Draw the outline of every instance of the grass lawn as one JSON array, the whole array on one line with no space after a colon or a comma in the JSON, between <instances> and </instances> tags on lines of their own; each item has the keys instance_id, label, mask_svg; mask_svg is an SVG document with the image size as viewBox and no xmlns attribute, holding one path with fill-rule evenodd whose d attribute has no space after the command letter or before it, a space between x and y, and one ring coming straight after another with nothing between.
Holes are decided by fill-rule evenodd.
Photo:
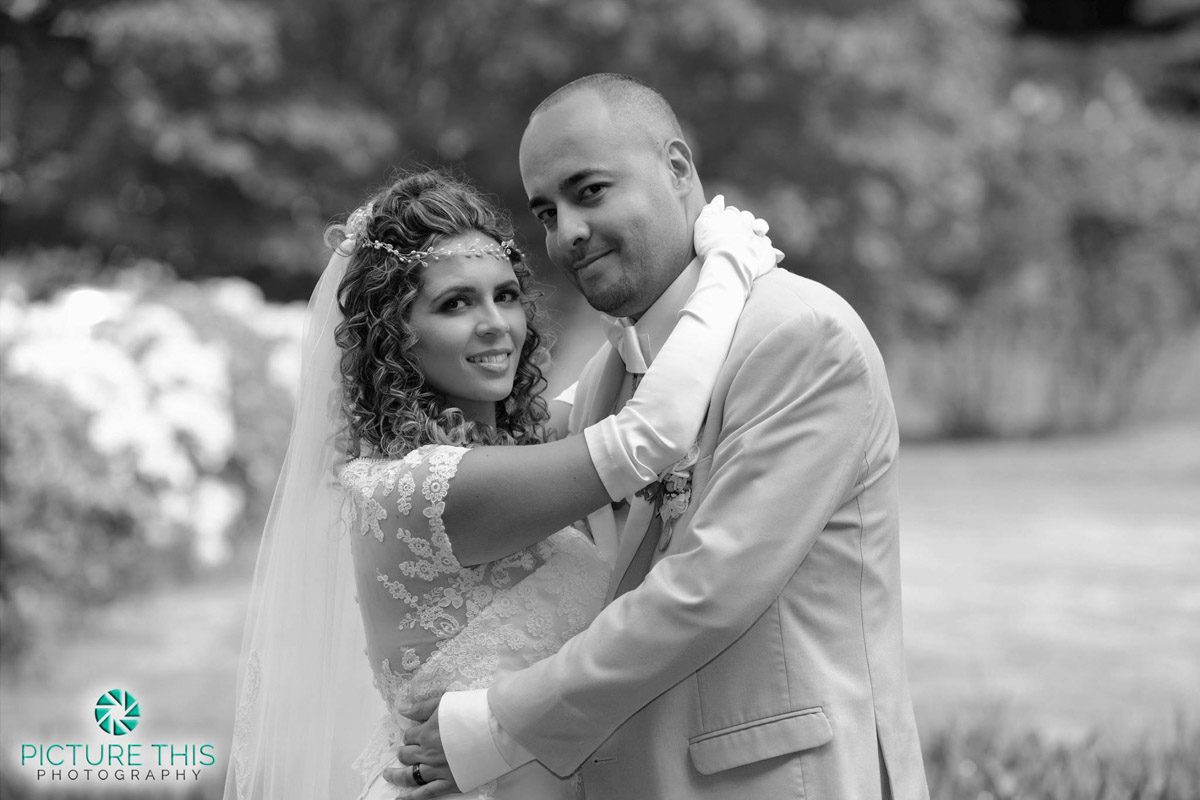
<instances>
[{"instance_id":1,"label":"grass lawn","mask_svg":"<svg viewBox=\"0 0 1200 800\"><path fill-rule=\"evenodd\" d=\"M990 786L991 797L1007 796L1002 784L976 782L972 771L990 769L984 756L1003 739L1021 763L1057 764L1056 740L1086 754L1075 758L1095 758L1089 731L1119 748L1182 741L1176 719L1200 720L1200 421L1143 427L1100 438L1040 442L908 445L902 457L904 602L910 678L937 789L934 796L954 797L958 786ZM57 631L19 672L10 670L0 681L2 765L11 781L21 741L102 741L90 714L96 696L110 688L130 689L142 702L145 736L158 740L214 742L224 766L232 720L234 673L249 576L247 563L192 584L168 588L83 615L70 628ZM219 796L219 779L203 793Z\"/></svg>"},{"instance_id":2,"label":"grass lawn","mask_svg":"<svg viewBox=\"0 0 1200 800\"><path fill-rule=\"evenodd\" d=\"M1113 737L1138 737L1166 726L1177 714L1200 720L1200 421L1144 427L1101 438L1032 442L907 446L902 455L902 545L906 638L914 699L925 727L1002 706L1006 714L1052 736L1075 738L1095 729Z\"/></svg>"}]
</instances>

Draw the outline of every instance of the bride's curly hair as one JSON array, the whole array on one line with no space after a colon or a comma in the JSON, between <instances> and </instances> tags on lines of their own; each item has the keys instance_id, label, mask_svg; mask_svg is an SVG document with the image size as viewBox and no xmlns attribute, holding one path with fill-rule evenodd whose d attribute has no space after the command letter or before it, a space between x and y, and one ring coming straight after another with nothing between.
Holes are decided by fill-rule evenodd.
<instances>
[{"instance_id":1,"label":"bride's curly hair","mask_svg":"<svg viewBox=\"0 0 1200 800\"><path fill-rule=\"evenodd\" d=\"M340 445L349 459L363 454L395 459L424 444L437 443L463 446L537 443L547 439L548 408L541 394L547 384L541 368L549 358L536 324L539 319L528 266L520 252L512 248L511 263L521 289L528 331L520 354L511 395L496 405L496 427L470 421L427 382L411 351L418 337L409 323L411 307L420 290L424 263L406 263L383 249L356 245L365 239L388 244L403 253L437 247L442 241L475 230L499 242L512 238L511 220L469 184L435 169L402 176L366 202L366 217L328 228L325 241L350 257L337 293L343 319L334 332L340 350L341 400L346 426Z\"/></svg>"}]
</instances>

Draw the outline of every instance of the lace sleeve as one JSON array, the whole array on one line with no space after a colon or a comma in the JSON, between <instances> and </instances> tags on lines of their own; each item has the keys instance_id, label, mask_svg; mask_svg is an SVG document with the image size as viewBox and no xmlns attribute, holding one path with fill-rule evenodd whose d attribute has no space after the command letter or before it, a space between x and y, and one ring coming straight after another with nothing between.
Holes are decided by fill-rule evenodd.
<instances>
[{"instance_id":1,"label":"lace sleeve","mask_svg":"<svg viewBox=\"0 0 1200 800\"><path fill-rule=\"evenodd\" d=\"M464 567L456 560L443 519L446 501L465 448L429 444L398 460L357 459L344 466L340 479L352 502L346 503L346 525L350 534L359 603L367 636L368 654L374 669L412 675L441 644L457 635L494 597L497 591L519 582L545 560L544 547L535 546L501 560L476 567Z\"/></svg>"},{"instance_id":2,"label":"lace sleeve","mask_svg":"<svg viewBox=\"0 0 1200 800\"><path fill-rule=\"evenodd\" d=\"M356 459L347 464L341 472L341 482L355 501L347 507L349 529L361 535L371 535L379 543L385 542L385 526L411 549L412 554L442 572L459 569L442 518L449 485L467 448L441 445L428 445L411 452L401 460ZM427 566L421 569L422 575L431 568ZM404 528L405 523L418 532ZM419 485L420 497L414 496ZM414 515L414 502L419 513Z\"/></svg>"},{"instance_id":3,"label":"lace sleeve","mask_svg":"<svg viewBox=\"0 0 1200 800\"><path fill-rule=\"evenodd\" d=\"M568 528L501 560L473 567L462 567L453 552L443 516L465 448L427 445L399 460L357 459L344 466L339 476L348 501L344 505L359 605L375 684L389 710L355 764L368 784L391 764L405 725L403 714L412 702L437 696L446 690L487 687L501 669L519 669L557 650L598 613L608 582L608 567L585 536Z\"/></svg>"}]
</instances>

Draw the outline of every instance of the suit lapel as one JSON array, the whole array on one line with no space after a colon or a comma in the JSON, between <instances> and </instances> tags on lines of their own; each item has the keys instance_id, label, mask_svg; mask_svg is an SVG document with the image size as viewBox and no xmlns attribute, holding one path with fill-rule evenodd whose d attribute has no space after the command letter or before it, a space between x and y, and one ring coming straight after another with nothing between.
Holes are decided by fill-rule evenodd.
<instances>
[{"instance_id":1,"label":"suit lapel","mask_svg":"<svg viewBox=\"0 0 1200 800\"><path fill-rule=\"evenodd\" d=\"M612 580L606 602L610 602L616 597L640 583L652 566L665 554L661 551L670 546L666 542L660 543L663 537L662 527L655 519L652 507L643 517L637 514L645 505L632 508L620 544ZM699 435L699 456L692 473L691 497L688 508L682 517L674 521L670 540L674 541L690 522L695 508L706 490L711 471L713 457L719 436L719 425L707 425L707 419L720 419L723 403L721 398L714 397L711 402L706 421ZM644 538L651 538L655 541L643 544Z\"/></svg>"},{"instance_id":2,"label":"suit lapel","mask_svg":"<svg viewBox=\"0 0 1200 800\"><path fill-rule=\"evenodd\" d=\"M612 508L608 504L587 516L594 542L606 561L614 566L607 601L614 599L620 586L627 589L641 581L653 558L660 555L656 547L662 527L651 524L654 516L653 506L636 497L631 503L623 531L618 531ZM614 348L606 343L585 372L577 388L576 403L571 412L570 430L575 433L611 414L626 373L624 364ZM709 431L706 424L700 436L701 458L693 484L692 505L703 490L716 441L717 430ZM652 531L654 542L647 543L649 557L637 558L641 545ZM675 522L676 528L689 519L690 514Z\"/></svg>"},{"instance_id":3,"label":"suit lapel","mask_svg":"<svg viewBox=\"0 0 1200 800\"><path fill-rule=\"evenodd\" d=\"M610 602L617 596L619 587L621 592L626 591L630 588L626 574L630 569L641 546L653 528L655 541L647 544L648 548L653 548L661 531L661 526L651 524L654 515L653 506L640 499L635 499L631 504L624 529L619 538L619 546L614 563L613 578L610 585L606 602ZM644 577L644 570L642 575L629 576L639 582ZM645 560L644 568L648 570L649 561ZM652 550L647 553L647 559L652 555Z\"/></svg>"},{"instance_id":4,"label":"suit lapel","mask_svg":"<svg viewBox=\"0 0 1200 800\"><path fill-rule=\"evenodd\" d=\"M618 586L638 551L639 547L646 535L654 510L643 500L634 497L630 503L623 530L617 530L615 516L611 507L607 505L589 515L588 520L592 530L593 539L605 560L614 566L606 603L615 597ZM624 363L614 348L606 344L609 349L596 378L586 395L587 401L581 412L578 426L572 424L571 431L577 431L611 414L627 375Z\"/></svg>"}]
</instances>

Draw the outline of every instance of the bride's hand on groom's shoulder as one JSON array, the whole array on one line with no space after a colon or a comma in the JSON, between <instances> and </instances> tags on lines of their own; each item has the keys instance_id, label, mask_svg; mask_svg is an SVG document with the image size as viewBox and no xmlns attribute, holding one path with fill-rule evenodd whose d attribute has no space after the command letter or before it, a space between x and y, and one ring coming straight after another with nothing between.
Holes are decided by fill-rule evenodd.
<instances>
[{"instance_id":1,"label":"bride's hand on groom's shoulder","mask_svg":"<svg viewBox=\"0 0 1200 800\"><path fill-rule=\"evenodd\" d=\"M402 746L397 749L397 758L404 767L387 767L383 773L384 779L401 790L397 796L398 800L428 800L459 792L451 772L442 745L437 711L441 697L417 703L405 711L403 715L419 723L405 730Z\"/></svg>"},{"instance_id":2,"label":"bride's hand on groom's shoulder","mask_svg":"<svg viewBox=\"0 0 1200 800\"><path fill-rule=\"evenodd\" d=\"M752 279L759 277L774 268L785 256L782 252L772 247L772 243L767 234L769 226L766 221L756 217L750 212L726 205L722 195L716 195L702 210L696 221L694 231L694 246L697 254L701 259L718 252L728 253L736 263L750 270Z\"/></svg>"}]
</instances>

